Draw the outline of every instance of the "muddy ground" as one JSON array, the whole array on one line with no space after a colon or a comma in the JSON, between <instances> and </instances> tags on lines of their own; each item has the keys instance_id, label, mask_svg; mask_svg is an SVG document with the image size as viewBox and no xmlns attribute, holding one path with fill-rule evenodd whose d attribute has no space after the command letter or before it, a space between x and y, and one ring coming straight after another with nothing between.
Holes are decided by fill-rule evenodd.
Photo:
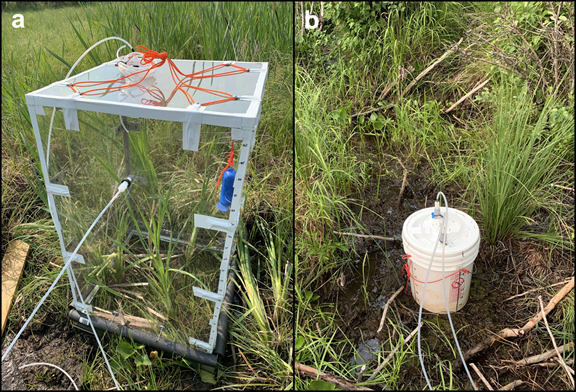
<instances>
[{"instance_id":1,"label":"muddy ground","mask_svg":"<svg viewBox=\"0 0 576 392\"><path fill-rule=\"evenodd\" d=\"M22 334L7 358L2 364L2 390L25 390L29 389L48 390L76 390L69 379L61 372L54 368L46 366L32 366L17 370L21 366L37 362L45 362L53 364L62 368L71 376L78 387L82 385L83 367L80 357L86 354L90 357L93 347L97 347L95 339L80 333L72 328L70 323L54 320L45 313L31 323ZM4 339L2 350L3 355L11 342L16 333L11 333Z\"/></svg>"},{"instance_id":2,"label":"muddy ground","mask_svg":"<svg viewBox=\"0 0 576 392\"><path fill-rule=\"evenodd\" d=\"M522 327L538 309L533 297L504 301L509 297L542 286L542 282L553 284L573 276L572 255L553 254L553 262L547 265L547 249L533 241L526 240L490 247L482 242L474 267L468 302L460 312L450 314L463 353L475 346L492 332L496 333L506 327ZM322 286L319 303L335 303L341 318L338 324L346 337L353 341L357 348L373 343L375 338L381 344L393 336L394 345L399 337L393 335L393 329L387 321L381 333L377 334L384 305L393 293L406 285L406 276L400 276L404 252L401 241L388 241L349 237L359 255L353 267L346 269L339 279ZM410 173L407 178L410 185L405 188L400 205L397 204L403 177L403 169L396 161L388 160L388 169L395 168L396 176L375 167L372 171L372 185L354 199L364 201L362 219L370 234L397 238L401 236L403 222L411 213L426 207L431 207L438 191L428 179L431 169L427 167L412 167L405 161ZM566 389L568 384L559 378L565 376L560 368L529 367L513 368L505 360L517 360L543 352L551 347L544 346L549 339L546 330L542 327L534 330L525 337L497 343L471 359L496 389L515 380L522 380L525 384L515 389ZM442 384L436 363L448 359L457 370L453 388L472 390L470 382L454 353L446 344L446 339L435 329L422 327L422 347L428 345L436 360L425 362L432 386ZM408 287L407 295L403 289L387 311L394 323L405 328L404 337L416 328L419 308ZM427 389L417 354L403 366L399 388L418 390ZM447 316L424 311L423 319L435 323L454 347L453 338ZM457 198L464 189L443 187L450 207L466 210L466 206L458 205ZM552 313L548 316L549 322L558 322L561 312ZM545 304L550 300L551 296L540 290ZM360 207L352 205L353 212L360 214ZM354 363L354 356L350 352L348 362ZM470 369L473 379L478 382L478 376ZM381 176L379 189L377 194L377 177ZM368 283L365 295L363 279ZM364 278L361 271L364 262ZM377 365L372 363L370 368L374 369ZM388 343L385 350L391 351ZM481 383L478 388L486 389Z\"/></svg>"},{"instance_id":3,"label":"muddy ground","mask_svg":"<svg viewBox=\"0 0 576 392\"><path fill-rule=\"evenodd\" d=\"M39 312L20 337L16 344L2 365L2 390L76 390L69 379L61 372L53 367L43 366L31 366L18 370L20 366L37 362L46 362L61 367L72 377L78 388L82 389L83 378L85 374L85 364L92 364L95 358L99 363L103 361L98 345L92 334L81 331L72 326L72 322L63 315L48 316L48 314ZM182 379L178 380L177 390L211 390L211 385L202 382L197 372L190 370L184 370ZM106 368L97 375L91 375L102 380L91 387L96 387L101 384L113 387L113 382ZM2 346L2 355L6 351L16 333L7 333ZM18 331L25 322L21 321L13 330ZM232 363L231 356L223 361ZM111 355L109 348L106 354ZM106 341L101 338L103 345Z\"/></svg>"}]
</instances>

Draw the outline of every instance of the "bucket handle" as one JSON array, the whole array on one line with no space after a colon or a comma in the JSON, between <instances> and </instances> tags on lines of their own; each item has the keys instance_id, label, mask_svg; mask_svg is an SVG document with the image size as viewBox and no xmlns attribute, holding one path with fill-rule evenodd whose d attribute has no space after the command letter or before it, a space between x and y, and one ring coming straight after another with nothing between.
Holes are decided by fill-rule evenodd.
<instances>
[{"instance_id":1,"label":"bucket handle","mask_svg":"<svg viewBox=\"0 0 576 392\"><path fill-rule=\"evenodd\" d=\"M405 255L401 256L403 260L408 260L402 267L400 274L401 277L405 273L407 277L406 285L405 290L405 294L407 294L408 285L410 278L419 283L426 283L416 279L412 276L410 272L411 260L411 255ZM451 274L444 277L445 279L462 272L467 274L470 273L467 269L463 268ZM428 284L435 283L442 281L442 278L434 281L429 281Z\"/></svg>"}]
</instances>

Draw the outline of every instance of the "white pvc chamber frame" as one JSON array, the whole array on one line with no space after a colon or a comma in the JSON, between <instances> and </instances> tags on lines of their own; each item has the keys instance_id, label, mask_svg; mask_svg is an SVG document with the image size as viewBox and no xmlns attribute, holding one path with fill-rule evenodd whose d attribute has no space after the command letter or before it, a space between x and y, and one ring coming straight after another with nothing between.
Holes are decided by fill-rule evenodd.
<instances>
[{"instance_id":1,"label":"white pvc chamber frame","mask_svg":"<svg viewBox=\"0 0 576 392\"><path fill-rule=\"evenodd\" d=\"M111 265L106 262L112 260L134 243L152 245L152 231L145 232L157 219L156 237L169 249L158 250L153 244L151 257L178 251L186 255L186 261L172 266L186 273L166 272L175 282L177 278L188 288L193 286L190 301L200 300L210 304L209 335L187 336L184 343L211 354L216 346L218 321L226 290L231 258L235 248L234 239L245 197L243 192L250 154L254 144L268 70L268 63L234 62L239 66L248 69L247 73L197 81L191 84L229 93L235 96L237 100L206 106L200 105L217 99L203 91L189 90L196 103L190 105L182 92L177 91L164 107L142 103L151 86L161 90L167 98L175 86L166 63L139 86L95 96L84 96L72 90L69 84L81 81L100 81L120 78L117 59L25 95L35 136L50 211L58 236L63 260L67 262L85 229L85 222L91 221L109 200L110 186L129 176L134 180L128 192L117 200L115 214L104 215L103 219L80 249L67 270L73 299L72 305L81 314L80 322L86 321L82 315L114 314L113 321L125 323L119 302L99 300L98 293L113 293L137 302L133 289L147 287L142 295L153 295L150 280L112 284L95 284L92 279ZM149 145L144 135L153 133L156 122L143 124L127 121L127 117L183 123L181 131L171 131L166 137L173 149L164 154L171 168L184 165L196 154L206 154L210 164L226 160L224 156L209 156L213 146L202 149L202 143L209 145L210 137L202 139L203 132L225 136L228 143L234 140L236 171L233 196L229 212L224 214L215 207L220 193L210 190L210 200L194 200L198 194L207 196L206 185L209 180L212 187L220 172L212 171L214 176L196 189L171 193L173 184L161 183L162 177L147 166L146 152L162 150L163 145ZM202 246L209 247L211 257L216 259L212 284L204 283L186 268L195 264L195 257L202 253ZM179 69L186 73L194 72L230 62L187 60L173 60ZM62 109L64 127L46 131L46 107ZM167 218L162 225L156 213L163 202L169 216L171 208L183 215L194 205L194 214L176 219ZM152 309L152 315L160 313L159 319L147 318L157 335L173 319ZM146 265L133 261L123 261L122 278ZM118 127L98 126L98 118L104 125L111 117L115 119ZM181 321L181 325L172 325L172 331L179 329L193 326ZM185 178L180 181L193 187L195 178ZM209 243L196 245L196 238L205 238ZM78 210L91 212L79 217L72 212ZM77 295L80 289L86 302L82 303ZM172 295L182 295L183 290L176 288ZM81 135L85 143L74 144ZM170 331L164 331L162 337L170 338ZM58 137L69 144L55 143ZM197 322L191 313L190 324ZM147 211L151 199L153 209ZM174 205L176 198L183 204ZM151 263L145 274L150 275ZM177 152L174 143L181 144Z\"/></svg>"}]
</instances>

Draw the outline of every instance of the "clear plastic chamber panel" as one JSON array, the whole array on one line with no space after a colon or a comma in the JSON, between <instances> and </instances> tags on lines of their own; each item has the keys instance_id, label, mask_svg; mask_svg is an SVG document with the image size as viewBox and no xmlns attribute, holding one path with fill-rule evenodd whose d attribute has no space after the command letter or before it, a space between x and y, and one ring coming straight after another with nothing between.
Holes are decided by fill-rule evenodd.
<instances>
[{"instance_id":1,"label":"clear plastic chamber panel","mask_svg":"<svg viewBox=\"0 0 576 392\"><path fill-rule=\"evenodd\" d=\"M85 301L95 309L95 314L110 319L113 310L124 313L127 324L142 329L164 325L166 338L172 333L175 341L188 344L188 336L207 342L210 330L209 322L214 310L214 302L194 296L194 286L215 294L218 290L221 265L225 243L225 233L193 226L195 213L228 220L229 212L219 211L220 190L215 186L231 147L230 130L222 127L203 125L198 153L182 150L182 130L180 124L155 120L127 119L140 122L140 131L121 132L116 136L115 129L120 121L118 116L85 112L77 113L82 125L79 132L64 129L60 111L56 116L51 138L48 164L51 182L67 186L71 197L55 196L56 207L67 252L72 253L92 223L117 191L118 183L128 173L126 161L129 156L130 173L138 180L113 203L88 236L78 252L85 263L73 262L72 266ZM130 149L125 153L123 139L127 137Z\"/></svg>"},{"instance_id":2,"label":"clear plastic chamber panel","mask_svg":"<svg viewBox=\"0 0 576 392\"><path fill-rule=\"evenodd\" d=\"M89 86L75 83L83 81L111 81L122 76L117 66L111 62L26 95L28 103L38 113L42 108L46 115L37 114L38 132L46 159L45 165L50 183L67 187L69 196L54 195L53 211L66 255L73 252L93 222L116 193L120 182L129 175L134 181L128 190L119 196L101 218L78 251L80 257L71 263L74 272L73 283L97 316L156 334L161 324L164 328L163 337L187 345L192 340L212 343L201 346L208 350L214 345L215 323L226 286L226 274L233 248L234 228L238 222L239 213L235 208L242 205L242 192L254 131L258 121L267 71L267 63L234 63L251 71L234 75L193 80L189 84L216 91L222 91L239 98L203 107L204 116L193 132L200 131L199 142L193 150L184 149L183 129L190 103L185 93L177 89L168 65L158 68L137 86L78 96L77 92L113 85ZM244 172L234 180L234 202L228 211L221 211L217 206L220 199L219 177L226 165L232 146L235 151L235 168ZM201 71L223 62L175 60L176 65L184 74ZM221 99L203 90L185 88L196 104ZM79 130L67 129L76 117ZM51 132L50 125L53 107L64 108L56 110ZM241 130L233 143L234 126ZM202 217L204 223L195 222L195 217ZM82 300L75 294L76 305ZM212 219L206 227L206 216ZM227 66L213 72L226 71Z\"/></svg>"}]
</instances>

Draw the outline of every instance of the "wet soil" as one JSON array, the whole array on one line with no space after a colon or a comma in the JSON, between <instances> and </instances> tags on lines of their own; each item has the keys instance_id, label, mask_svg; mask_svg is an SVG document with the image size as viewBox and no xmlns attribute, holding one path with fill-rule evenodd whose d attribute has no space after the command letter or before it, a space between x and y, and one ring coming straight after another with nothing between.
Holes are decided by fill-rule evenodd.
<instances>
[{"instance_id":1,"label":"wet soil","mask_svg":"<svg viewBox=\"0 0 576 392\"><path fill-rule=\"evenodd\" d=\"M58 366L66 371L80 390L85 389L83 386L85 366L102 360L102 356L95 338L92 334L81 331L74 327L69 319L58 316L51 317L44 313L39 312L20 337L7 358L2 364L2 390L76 390L71 382L61 371L49 366L33 366L17 369L21 366L38 362L45 362ZM179 390L210 390L212 386L201 382L197 372L191 370L184 373L190 373L191 377L186 377L178 381L180 385L172 386ZM113 382L107 370L103 370L97 377L103 378L94 387L105 385L113 387ZM2 347L2 354L4 354L16 333L10 333L5 337ZM24 323L23 321L12 330L18 331ZM106 340L101 338L102 343L106 346ZM112 349L106 349L109 356Z\"/></svg>"},{"instance_id":2,"label":"wet soil","mask_svg":"<svg viewBox=\"0 0 576 392\"><path fill-rule=\"evenodd\" d=\"M70 375L76 384L80 388L84 374L80 356L96 347L96 341L73 329L69 323L50 319L45 315L40 319L31 322L28 328L24 331L6 359L2 364L2 390L24 390L28 389L49 390L76 390L69 379L61 372L53 367L43 366L31 366L19 370L18 367L28 364L39 362L46 362L61 367ZM11 334L4 341L2 348L2 355L7 349L16 334Z\"/></svg>"},{"instance_id":3,"label":"wet soil","mask_svg":"<svg viewBox=\"0 0 576 392\"><path fill-rule=\"evenodd\" d=\"M474 267L468 303L460 311L450 313L463 354L491 334L507 327L522 327L537 309L537 304L505 300L510 297L542 285L542 281L550 284L562 281L573 274L569 259L565 257L565 263L545 265L545 250L529 241L511 241L493 248L482 242ZM377 333L384 306L393 293L407 284L406 276L400 276L404 252L401 241L387 241L353 237L349 242L355 247L358 257L353 266L343 271L343 276L319 291L321 303L334 303L341 317L338 324L344 335L358 347L371 339L377 339L382 344L392 337L393 346L397 345L398 337L389 321L404 328L403 337L416 328L419 308L408 287L407 295L403 289L388 309L387 320L381 333ZM430 167L408 167L410 173L407 178L411 186L406 186L400 204L397 204L403 177L403 168L395 161L390 161L387 170L372 169L372 184L354 199L363 201L363 207L352 205L353 211L360 215L369 232L374 235L401 238L403 221L412 213L420 209L432 206L438 190L429 182ZM549 377L555 369L538 368L512 369L504 360L516 360L545 351L547 334L544 330L513 341L495 344L469 361L475 363L495 387L520 379L526 383L517 389L565 389L566 385L556 377ZM427 347L434 357L424 360L432 386L442 384L439 361L450 361L455 372L454 388L471 390L472 386L462 367L456 348L447 316L423 311L423 319L427 322L421 331L422 348ZM403 366L399 388L420 390L427 388L417 355L413 355ZM463 190L443 187L450 206L466 211L466 206L458 205L457 198ZM354 355L351 350L347 362L354 364ZM444 378L448 375L448 362L444 362ZM387 342L384 349L390 351L391 343ZM546 304L550 295L542 294ZM534 265L534 257L543 259ZM377 365L373 363L368 367L374 369ZM473 380L479 379L472 372ZM380 179L379 189L377 183L378 175Z\"/></svg>"}]
</instances>

